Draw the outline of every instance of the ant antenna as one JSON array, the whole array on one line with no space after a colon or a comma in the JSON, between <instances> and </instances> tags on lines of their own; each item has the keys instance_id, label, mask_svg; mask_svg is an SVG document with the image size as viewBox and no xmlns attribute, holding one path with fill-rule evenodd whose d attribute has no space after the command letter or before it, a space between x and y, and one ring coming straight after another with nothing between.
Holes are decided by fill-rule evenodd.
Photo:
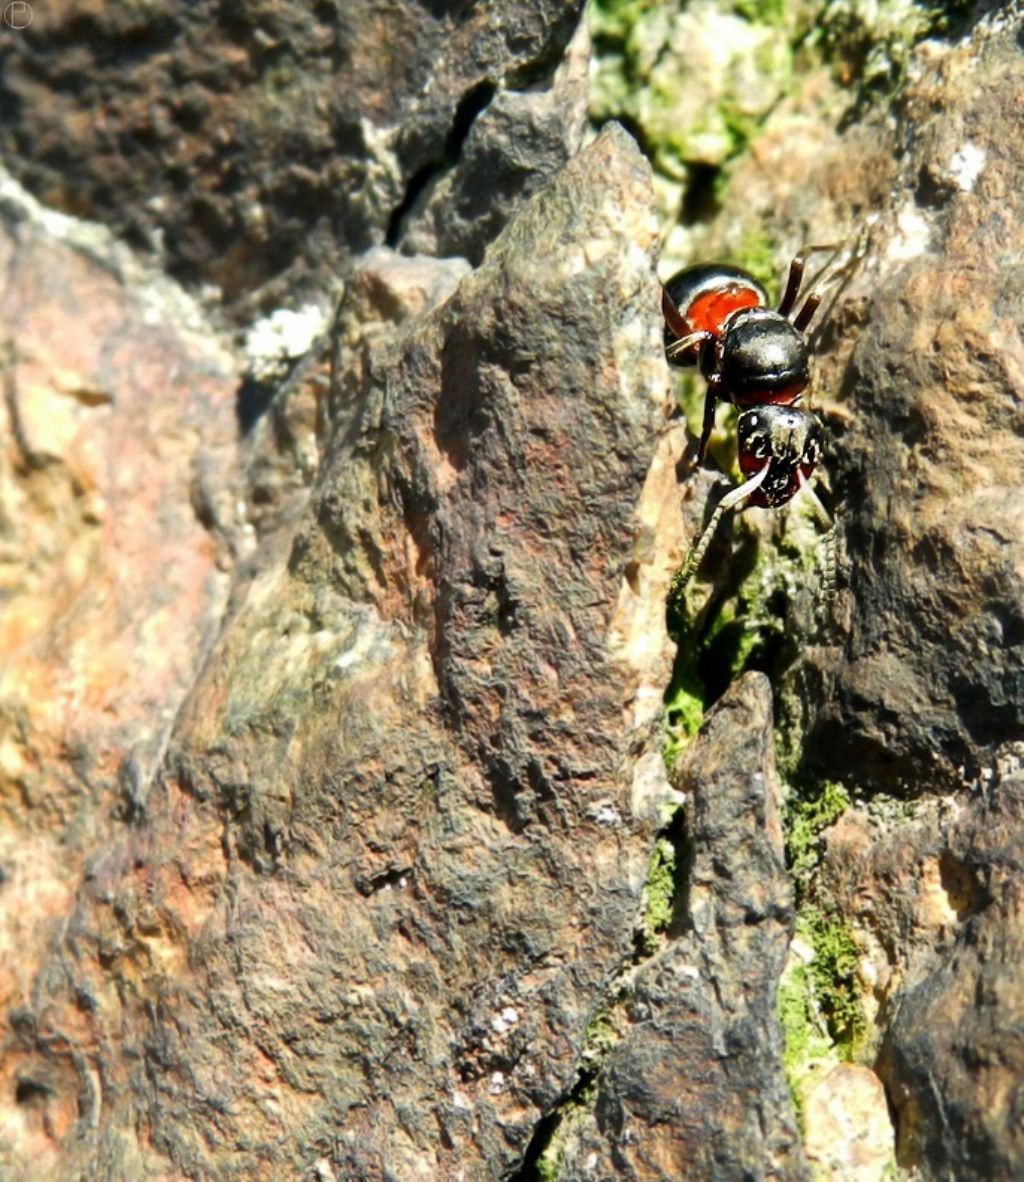
<instances>
[{"instance_id":1,"label":"ant antenna","mask_svg":"<svg viewBox=\"0 0 1024 1182\"><path fill-rule=\"evenodd\" d=\"M835 523L817 495L812 485L802 473L797 471L799 486L797 495L803 495L810 505L817 520L827 530L833 530Z\"/></svg>"},{"instance_id":2,"label":"ant antenna","mask_svg":"<svg viewBox=\"0 0 1024 1182\"><path fill-rule=\"evenodd\" d=\"M723 497L716 507L707 525L695 538L681 566L673 578L670 590L670 598L675 601L681 596L686 585L700 564L722 517L726 512L743 503L757 490L767 477L771 464L765 464L755 475Z\"/></svg>"}]
</instances>

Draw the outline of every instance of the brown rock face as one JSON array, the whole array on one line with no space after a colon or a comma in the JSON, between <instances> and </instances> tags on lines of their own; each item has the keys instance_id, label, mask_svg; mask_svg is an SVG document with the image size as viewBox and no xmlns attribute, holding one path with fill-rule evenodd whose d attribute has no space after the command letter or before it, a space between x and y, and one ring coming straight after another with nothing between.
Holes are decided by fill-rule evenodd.
<instances>
[{"instance_id":1,"label":"brown rock face","mask_svg":"<svg viewBox=\"0 0 1024 1182\"><path fill-rule=\"evenodd\" d=\"M851 813L829 834L826 887L862 934L865 972L883 1003L878 1068L896 1115L900 1164L927 1171L930 1177L1015 1177L1023 1157L1019 1113L1022 1074L1021 1011L1018 966L1022 948L1022 913L1020 880L1023 784L1019 765L1005 768L995 789L923 810L915 821L890 834L860 813Z\"/></svg>"},{"instance_id":2,"label":"brown rock face","mask_svg":"<svg viewBox=\"0 0 1024 1182\"><path fill-rule=\"evenodd\" d=\"M74 1142L84 1113L101 1103L90 1013L97 997L81 977L72 986L69 1018L52 1027L32 1001L39 981L62 970L66 924L89 860L122 828L110 814L136 811L163 756L171 728L225 607L225 538L234 514L235 378L232 357L211 334L198 330L188 302L157 276L126 273L126 256L107 237L18 202L5 184L0 253L5 281L0 298L4 338L0 440L0 909L0 994L6 1040L0 1070L0 1174L51 1177L65 1139ZM117 990L111 977L98 995Z\"/></svg>"},{"instance_id":3,"label":"brown rock face","mask_svg":"<svg viewBox=\"0 0 1024 1182\"><path fill-rule=\"evenodd\" d=\"M690 233L723 259L748 228L776 227L781 250L842 235L875 212L863 261L815 342L817 407L829 424L842 560L838 595L822 618L797 529L724 529L707 556L706 611L687 621L718 701L670 777L663 763L662 697L673 673L664 594L716 476L691 472L682 420L667 421L651 173L631 138L612 127L581 149L587 54L576 1L530 0L510 5L36 5L32 27L0 41L4 143L13 175L0 179L0 1178L53 1179L567 1179L883 1178L890 1167L924 1180L1023 1175L1021 941L1024 378L1019 33L1009 9L978 19L961 42L933 37L909 53L897 116L851 107L841 135L835 84L825 76L778 101L747 153L728 164L721 216ZM854 1063L839 1064L835 1044L795 1118L774 1004L780 974L813 907L842 954ZM306 295L321 310L340 297L330 339L306 339L260 370L166 274L219 289L238 323ZM793 797L841 780L854 803L809 847L798 893L787 877L773 745L782 737ZM808 943L821 1039L827 1042L828 988Z\"/></svg>"},{"instance_id":4,"label":"brown rock face","mask_svg":"<svg viewBox=\"0 0 1024 1182\"><path fill-rule=\"evenodd\" d=\"M319 288L338 268L339 254L388 241L397 246L415 226L414 249L478 258L522 194L532 191L576 150L585 112L585 54L558 71L581 14L581 0L552 0L456 5L338 0L310 5L287 1L110 6L86 1L34 5L31 27L3 40L0 103L17 118L7 119L1 145L18 178L51 206L109 224L136 245L155 251L178 278L218 285L229 303L272 306L300 286Z\"/></svg>"},{"instance_id":5,"label":"brown rock face","mask_svg":"<svg viewBox=\"0 0 1024 1182\"><path fill-rule=\"evenodd\" d=\"M1021 990L1015 979L1022 929L1015 877L1020 848L1020 746L1024 736L1024 582L1024 428L1021 256L1020 142L1004 122L1024 79L1018 46L998 22L963 45L921 53L926 68L905 97L905 142L910 145L882 223L863 318L839 394L845 427L835 448L849 506L845 529L848 585L837 608L843 632L836 647L808 648L792 672L810 720L803 765L856 787L862 804L832 831L817 902L851 922L863 957L860 972L876 1023L869 1040L896 1119L898 1162L931 1177L1016 1177L1024 1167L1019 1118Z\"/></svg>"},{"instance_id":6,"label":"brown rock face","mask_svg":"<svg viewBox=\"0 0 1024 1182\"><path fill-rule=\"evenodd\" d=\"M261 572L214 653L182 719L171 757L177 780L208 817L228 814L226 872L250 898L240 928L226 900L204 917L194 985L181 992L170 1053L174 1073L203 1070L238 1097L241 1129L262 1103L256 1062L238 1056L236 1022L255 1022L282 1093L315 1097L299 1125L280 1123L299 1143L280 1161L314 1161L323 1127L341 1129L331 1161L342 1176L453 1176L468 1166L497 1177L521 1161L538 1117L572 1081L576 1051L604 980L629 951L647 855L631 804L632 782L649 731L621 725L645 673L606 644L631 544L631 517L650 455L661 391L651 375L652 225L646 169L622 133L606 135L569 167L496 243L483 267L412 331L355 345L339 391L349 408L335 424L308 514L298 527L287 563ZM159 1135L176 1160L198 1152L169 1093ZM239 1003L208 1029L204 997L230 980ZM310 1005L321 1016L298 1048L293 1039ZM574 835L556 850L545 836L553 830Z\"/></svg>"},{"instance_id":7,"label":"brown rock face","mask_svg":"<svg viewBox=\"0 0 1024 1182\"><path fill-rule=\"evenodd\" d=\"M907 102L916 145L903 173L918 183L901 198L882 237L878 285L842 385L850 420L837 449L854 514L846 534L849 563L849 638L808 746L826 765L846 767L888 791L957 788L990 768L1006 743L1023 738L1024 568L1023 410L1024 352L1020 330L1021 270L1008 262L1020 247L1019 157L1000 134L1000 113L1021 84L1022 70L1016 50L997 38L974 49L948 52L939 68L909 94Z\"/></svg>"},{"instance_id":8,"label":"brown rock face","mask_svg":"<svg viewBox=\"0 0 1024 1182\"><path fill-rule=\"evenodd\" d=\"M630 954L656 804L669 795L652 726L666 669L667 644L634 646L624 577L663 400L648 170L626 136L608 132L531 204L443 305L394 332L367 324L366 306L409 289L409 264L378 253L351 285L358 319L343 322L334 419L308 509L290 526L270 523L236 585L228 621L178 719L160 787L146 802L144 820L91 863L69 934L71 988L56 981L17 1018L8 1062L16 1106L31 1099L53 1153L67 1152L69 1088L97 1134L73 1154L82 1167L116 1169L167 1158L187 1174L271 1178L328 1164L341 1177L505 1175L524 1159L538 1119L570 1087L585 1028L606 980ZM145 1146L127 1132L149 1075ZM207 1142L214 1126L238 1148L229 1166Z\"/></svg>"},{"instance_id":9,"label":"brown rock face","mask_svg":"<svg viewBox=\"0 0 1024 1182\"><path fill-rule=\"evenodd\" d=\"M752 1177L799 1178L807 1175L781 1061L781 1037L775 1014L775 990L786 956L793 916L790 884L785 868L773 756L770 690L763 675L747 674L714 708L678 771L680 787L688 792L686 887L668 931L666 947L635 970L619 1017L620 1037L598 1076L593 1110L566 1132L561 1177L672 1178Z\"/></svg>"}]
</instances>

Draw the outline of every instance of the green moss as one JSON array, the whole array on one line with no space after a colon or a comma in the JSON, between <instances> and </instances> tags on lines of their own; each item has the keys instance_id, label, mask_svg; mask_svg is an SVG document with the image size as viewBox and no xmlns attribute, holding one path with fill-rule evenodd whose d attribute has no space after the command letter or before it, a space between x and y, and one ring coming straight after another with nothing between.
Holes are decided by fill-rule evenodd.
<instances>
[{"instance_id":1,"label":"green moss","mask_svg":"<svg viewBox=\"0 0 1024 1182\"><path fill-rule=\"evenodd\" d=\"M816 908L807 908L797 917L795 945L810 954L807 960L793 954L780 981L776 996L776 1010L784 1038L783 1064L797 1116L802 1125L805 1094L814 1078L823 1068L852 1059L865 1032L865 1022L856 975L859 951L848 925L838 917L824 914Z\"/></svg>"},{"instance_id":2,"label":"green moss","mask_svg":"<svg viewBox=\"0 0 1024 1182\"><path fill-rule=\"evenodd\" d=\"M702 684L694 668L688 668L670 688L665 700L665 734L662 753L666 769L671 771L681 753L699 729L705 708Z\"/></svg>"},{"instance_id":3,"label":"green moss","mask_svg":"<svg viewBox=\"0 0 1024 1182\"><path fill-rule=\"evenodd\" d=\"M760 549L750 544L754 536L739 517L732 526L747 543L738 547L727 574L738 579L734 589L711 601L712 611L708 613L707 591L697 575L681 590L678 571L668 594L668 629L678 647L672 681L665 697L666 739L664 752L670 771L676 758L699 727L707 702L717 700L732 681L746 670L757 669L772 674L781 660L789 660L786 648L790 646L786 618L790 564L775 548Z\"/></svg>"},{"instance_id":4,"label":"green moss","mask_svg":"<svg viewBox=\"0 0 1024 1182\"><path fill-rule=\"evenodd\" d=\"M803 1125L804 1096L811 1077L824 1066L835 1064L838 1060L833 1044L818 1015L809 966L800 962L794 962L787 968L780 981L776 996L776 1012L784 1038L783 1066L798 1121Z\"/></svg>"},{"instance_id":5,"label":"green moss","mask_svg":"<svg viewBox=\"0 0 1024 1182\"><path fill-rule=\"evenodd\" d=\"M559 1145L552 1141L542 1153L537 1163L537 1176L540 1182L556 1182L561 1174L561 1167L563 1154Z\"/></svg>"},{"instance_id":6,"label":"green moss","mask_svg":"<svg viewBox=\"0 0 1024 1182\"><path fill-rule=\"evenodd\" d=\"M679 755L699 729L704 714L706 698L705 688L697 668L700 655L697 632L692 625L693 617L685 597L674 596L670 589L666 608L669 634L676 640L677 651L671 680L664 697L664 715L665 729L662 753L666 768L670 773Z\"/></svg>"},{"instance_id":7,"label":"green moss","mask_svg":"<svg viewBox=\"0 0 1024 1182\"><path fill-rule=\"evenodd\" d=\"M850 927L841 917L825 915L813 908L808 908L798 920L797 932L803 931L810 940L815 953L810 968L819 1009L824 1018L829 1033L842 1059L851 1060L864 1033L865 1023L857 976L860 953Z\"/></svg>"},{"instance_id":8,"label":"green moss","mask_svg":"<svg viewBox=\"0 0 1024 1182\"><path fill-rule=\"evenodd\" d=\"M832 63L841 80L850 79L855 83L858 104L896 95L905 82L911 53L915 45L927 37L951 36L964 27L972 6L967 0L946 0L940 3L928 3L921 0L830 0L823 7L814 32L813 43L824 59Z\"/></svg>"},{"instance_id":9,"label":"green moss","mask_svg":"<svg viewBox=\"0 0 1024 1182\"><path fill-rule=\"evenodd\" d=\"M751 22L769 25L786 25L788 17L792 16L794 5L786 0L730 0L729 6L733 12Z\"/></svg>"},{"instance_id":10,"label":"green moss","mask_svg":"<svg viewBox=\"0 0 1024 1182\"><path fill-rule=\"evenodd\" d=\"M777 281L777 242L759 225L751 225L745 229L738 249L733 259L734 264L747 270L765 286L769 296L769 303L774 305L776 297L775 288Z\"/></svg>"},{"instance_id":11,"label":"green moss","mask_svg":"<svg viewBox=\"0 0 1024 1182\"><path fill-rule=\"evenodd\" d=\"M611 1010L608 1006L600 1006L593 1015L585 1030L581 1054L584 1059L602 1059L618 1041Z\"/></svg>"},{"instance_id":12,"label":"green moss","mask_svg":"<svg viewBox=\"0 0 1024 1182\"><path fill-rule=\"evenodd\" d=\"M724 604L707 631L702 647L707 654L713 654L714 664L722 671L729 682L736 679L748 666L752 656L763 642L761 630L756 621L752 601L745 597L741 586L740 592Z\"/></svg>"},{"instance_id":13,"label":"green moss","mask_svg":"<svg viewBox=\"0 0 1024 1182\"><path fill-rule=\"evenodd\" d=\"M677 862L675 846L666 838L661 838L657 842L650 856L645 885L645 903L643 917L643 935L645 944L649 950L656 945L658 936L667 930L673 917L677 880Z\"/></svg>"},{"instance_id":14,"label":"green moss","mask_svg":"<svg viewBox=\"0 0 1024 1182\"><path fill-rule=\"evenodd\" d=\"M781 96L791 88L795 47L803 35L803 4L788 5L779 0L726 0L698 5L659 3L654 0L595 0L590 9L596 66L592 79L591 112L597 123L613 117L626 120L648 150L657 172L684 181L691 165L720 165L743 151Z\"/></svg>"},{"instance_id":15,"label":"green moss","mask_svg":"<svg viewBox=\"0 0 1024 1182\"><path fill-rule=\"evenodd\" d=\"M800 795L793 792L787 801L784 811L785 840L787 863L799 891L803 891L820 858L821 846L820 837L823 831L835 822L849 806L850 800L847 790L839 783L825 781L817 793Z\"/></svg>"},{"instance_id":16,"label":"green moss","mask_svg":"<svg viewBox=\"0 0 1024 1182\"><path fill-rule=\"evenodd\" d=\"M675 380L676 403L684 416L691 435L698 436L702 425L706 386L695 370L680 374L678 370L673 373Z\"/></svg>"},{"instance_id":17,"label":"green moss","mask_svg":"<svg viewBox=\"0 0 1024 1182\"><path fill-rule=\"evenodd\" d=\"M593 1106L596 1093L597 1066L620 1039L614 1023L615 1007L621 1003L621 995L613 991L611 999L597 1008L584 1033L581 1054L581 1066L577 1081L570 1095L551 1119L547 1140L535 1163L536 1177L544 1182L554 1182L561 1177L566 1149L575 1132Z\"/></svg>"}]
</instances>

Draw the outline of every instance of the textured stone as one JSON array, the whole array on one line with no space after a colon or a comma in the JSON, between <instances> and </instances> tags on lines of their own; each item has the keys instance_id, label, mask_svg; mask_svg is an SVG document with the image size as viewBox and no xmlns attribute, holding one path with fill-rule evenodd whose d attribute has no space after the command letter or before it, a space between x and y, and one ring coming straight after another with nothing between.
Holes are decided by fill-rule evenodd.
<instances>
[{"instance_id":1,"label":"textured stone","mask_svg":"<svg viewBox=\"0 0 1024 1182\"><path fill-rule=\"evenodd\" d=\"M1021 1076L1019 959L1022 922L1015 878L1021 857L1020 746L1024 733L1021 665L1024 611L1024 497L1022 289L1021 150L1010 114L1024 79L1024 68L1010 28L994 21L961 45L921 50L921 70L905 97L906 145L862 280L851 296L860 323L839 389L839 437L834 464L846 493L845 544L847 585L833 617L843 629L838 643L807 649L791 674L809 723L803 766L854 785L865 802L830 833L817 896L819 905L850 923L860 949L865 1014L871 1019L862 1053L885 1084L895 1123L898 1162L928 1178L1018 1176L1024 1167L1017 1099Z\"/></svg>"},{"instance_id":2,"label":"textured stone","mask_svg":"<svg viewBox=\"0 0 1024 1182\"><path fill-rule=\"evenodd\" d=\"M804 1112L805 1148L811 1166L826 1177L859 1182L882 1182L892 1176L894 1165L893 1131L882 1081L868 1068L844 1062L836 1066L814 1085L806 1100Z\"/></svg>"},{"instance_id":3,"label":"textured stone","mask_svg":"<svg viewBox=\"0 0 1024 1182\"><path fill-rule=\"evenodd\" d=\"M106 234L42 208L0 177L6 339L2 497L0 1175L17 1178L530 1178L559 1151L566 1177L805 1176L771 1003L792 917L775 820L768 699L756 676L731 685L684 762L685 825L662 766L659 706L672 662L663 613L665 584L716 476L690 478L682 425L666 426L649 176L622 133L608 132L547 184L579 136L583 76L575 7L378 8L125 10L85 4L38 6L32 32L3 40L6 142L17 174L61 208L102 216L190 280L219 283L239 316L263 309L242 357L215 337L197 306ZM766 596L743 626L774 639L752 659L772 669L789 766L801 779L843 778L858 802L829 830L805 899L852 939L864 1026L849 1064L805 1095L809 1159L838 1177L879 1170L892 1111L899 1167L924 1178L1020 1175L1020 542L1019 50L1010 17L993 13L960 42L935 37L912 52L900 109L852 107L836 132L837 89L824 73L774 103L749 152L728 162L722 215L675 238L721 258L770 233L781 254L844 234L877 211L865 258L816 341L818 405L829 422L845 567L829 620L814 615L814 574L775 566L798 549L797 531L749 513L711 549L710 622L760 530ZM651 849L680 854L666 928L652 935ZM320 334L333 290L342 292L331 351Z\"/></svg>"},{"instance_id":4,"label":"textured stone","mask_svg":"<svg viewBox=\"0 0 1024 1182\"><path fill-rule=\"evenodd\" d=\"M510 224L478 271L465 276L375 251L352 278L342 314L332 415L309 503L286 489L236 579L227 620L179 717L163 771L137 824L92 861L67 937L73 968L35 997L15 1030L9 1069L37 1099L53 1150L93 1174L129 1159L222 1178L299 1176L325 1161L337 1177L505 1176L525 1159L538 1120L570 1085L588 1021L607 979L631 952L653 821L670 792L660 760L656 691L668 674L669 642L636 635L656 615L622 607L638 591L660 602L673 561L657 543L637 552L639 503L663 414L665 372L659 350L649 171L627 136L609 130ZM148 1094L146 1144L135 1141L133 1096ZM395 316L391 330L367 315L376 304ZM72 1086L82 1116L61 1124ZM90 1070L103 1077L103 1108L87 1084ZM236 1147L229 1162L214 1146L223 1139Z\"/></svg>"},{"instance_id":5,"label":"textured stone","mask_svg":"<svg viewBox=\"0 0 1024 1182\"><path fill-rule=\"evenodd\" d=\"M1019 329L1024 292L1019 268L1007 264L1024 246L1020 229L1019 156L1008 144L1000 123L1024 77L1018 51L1006 37L979 38L975 49L952 50L907 95L907 120L914 128L912 155L901 165L906 186L887 211L865 268L875 272L873 295L839 394L848 420L837 445L837 464L849 503L856 507L846 530L849 629L840 662L818 674L830 692L813 719L807 752L830 774L847 766L860 782L908 791L959 788L991 766L1003 745L1024 735L1024 683L1019 675L1024 642L1024 492L1022 488L1024 351ZM971 147L979 171L934 193L920 177L941 165L948 167Z\"/></svg>"},{"instance_id":6,"label":"textured stone","mask_svg":"<svg viewBox=\"0 0 1024 1182\"><path fill-rule=\"evenodd\" d=\"M52 1026L32 1006L39 984L60 973L58 949L89 857L123 832L123 821L143 809L150 782L162 760L172 726L225 608L231 550L245 545L236 509L236 361L223 342L201 327L192 303L163 278L138 267L107 233L42 210L4 176L0 181L0 265L5 276L0 302L5 348L0 438L0 1005L4 1015L4 1043L0 1063L0 1173L14 1178L12 1158L48 1178L59 1163L59 1143L76 1138L83 1112L99 1103L98 1066L87 1061L89 993L81 993L68 1024Z\"/></svg>"},{"instance_id":7,"label":"textured stone","mask_svg":"<svg viewBox=\"0 0 1024 1182\"><path fill-rule=\"evenodd\" d=\"M585 69L556 70L579 21L581 0L546 0L458 5L331 0L311 6L286 0L123 5L66 0L35 7L31 28L0 42L5 61L0 90L5 116L1 146L19 180L53 207L107 222L136 245L153 250L180 279L216 285L238 313L276 306L300 288L325 286L337 268L339 253L402 240L403 214L417 210L441 252L479 256L522 194L552 174L578 148L586 102Z\"/></svg>"},{"instance_id":8,"label":"textured stone","mask_svg":"<svg viewBox=\"0 0 1024 1182\"><path fill-rule=\"evenodd\" d=\"M1024 789L1019 760L1007 764L987 792L923 809L915 820L891 832L860 814L850 814L829 834L823 886L854 925L864 956L861 973L872 986L882 1037L877 1066L896 1116L899 1164L925 1171L928 1176L1014 1177L1024 1156L1018 1110L1024 1050L1019 972L1023 926L1020 881L1024 839Z\"/></svg>"},{"instance_id":9,"label":"textured stone","mask_svg":"<svg viewBox=\"0 0 1024 1182\"><path fill-rule=\"evenodd\" d=\"M771 697L766 677L750 673L733 685L711 712L678 770L678 784L689 796L685 830L686 884L663 950L637 968L625 989L618 1041L599 1068L592 1111L565 1131L561 1162L561 1178L800 1178L808 1176L781 1062L781 1033L775 1011L775 991L786 957L793 916L791 889L785 869L772 745Z\"/></svg>"}]
</instances>

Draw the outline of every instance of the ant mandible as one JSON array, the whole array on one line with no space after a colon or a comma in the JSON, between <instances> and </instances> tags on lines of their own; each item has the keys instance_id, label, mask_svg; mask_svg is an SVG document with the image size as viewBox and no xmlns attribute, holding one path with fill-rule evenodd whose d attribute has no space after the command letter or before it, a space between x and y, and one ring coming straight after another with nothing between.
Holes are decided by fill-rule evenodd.
<instances>
[{"instance_id":1,"label":"ant mandible","mask_svg":"<svg viewBox=\"0 0 1024 1182\"><path fill-rule=\"evenodd\" d=\"M833 246L811 246L798 253L791 263L785 288L777 309L768 308L765 290L747 271L724 264L698 264L677 272L665 285L662 298L666 359L676 367L698 366L707 384L702 430L697 453L698 464L704 459L718 401L731 401L740 411L737 427L739 466L746 480L721 499L705 529L697 536L673 582L673 594L679 594L700 563L723 513L746 502L763 507L782 507L804 488L817 515L830 526L830 519L808 482L822 455L823 430L817 416L796 406L809 383L809 348L804 334L823 299L824 288L817 283L842 248ZM799 299L808 257L826 250L832 254L801 304Z\"/></svg>"}]
</instances>

